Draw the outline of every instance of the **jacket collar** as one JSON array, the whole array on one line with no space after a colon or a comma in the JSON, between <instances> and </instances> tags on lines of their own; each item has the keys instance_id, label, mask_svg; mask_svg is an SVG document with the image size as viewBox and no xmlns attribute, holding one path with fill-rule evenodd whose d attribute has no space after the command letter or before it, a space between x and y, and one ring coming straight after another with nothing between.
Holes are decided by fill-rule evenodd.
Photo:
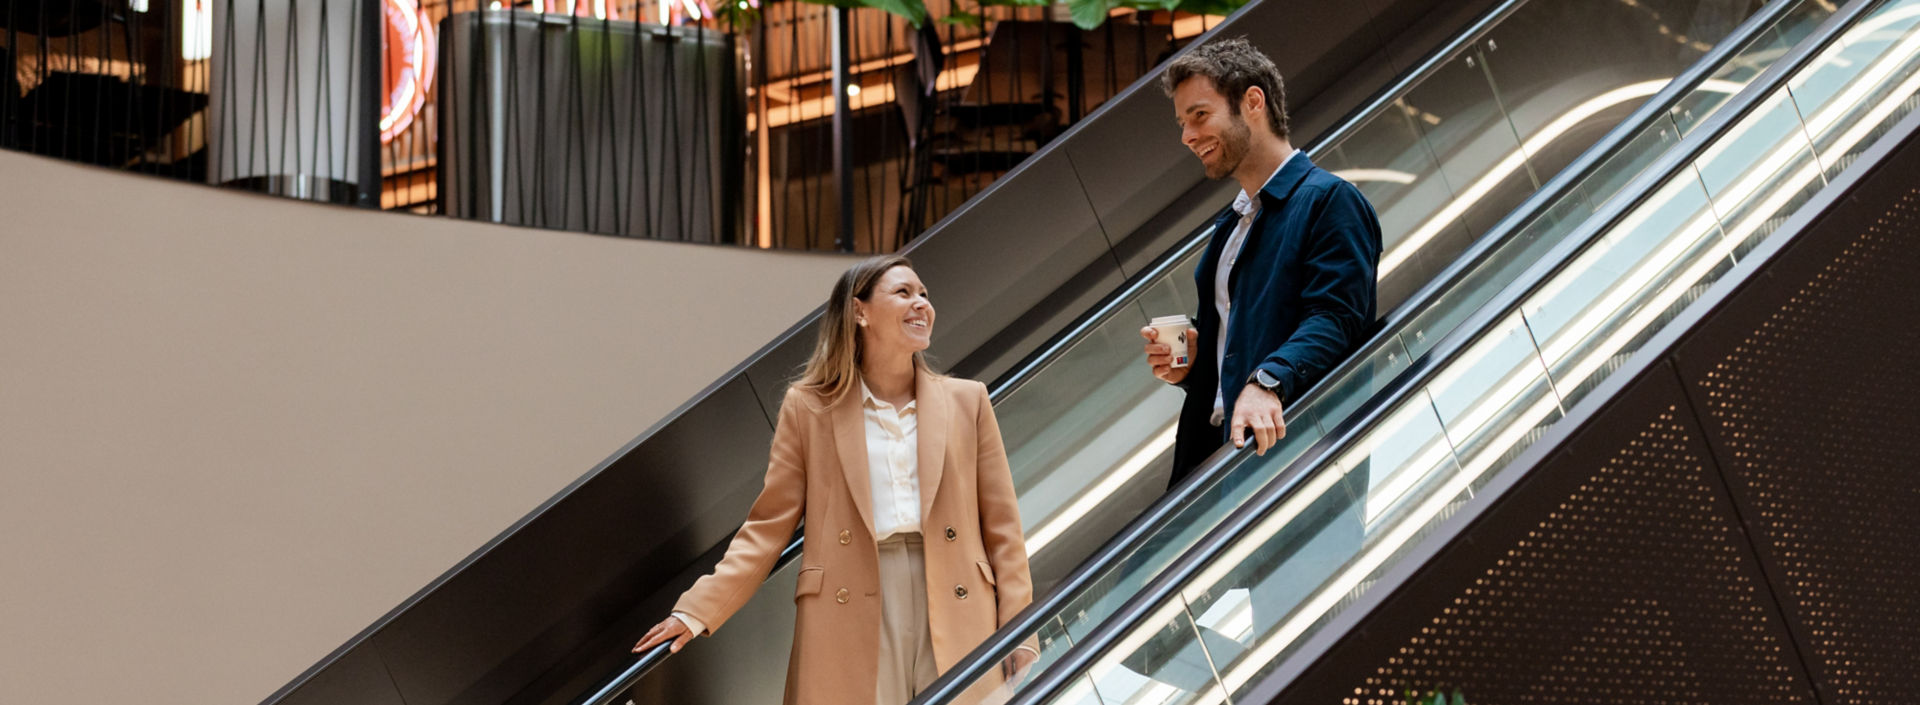
<instances>
[{"instance_id":1,"label":"jacket collar","mask_svg":"<svg viewBox=\"0 0 1920 705\"><path fill-rule=\"evenodd\" d=\"M1243 190L1237 192L1230 209L1240 217L1252 216L1258 209L1253 197L1251 197ZM1265 186L1261 190L1262 194L1295 160L1306 158L1302 150L1295 150L1270 174Z\"/></svg>"},{"instance_id":2,"label":"jacket collar","mask_svg":"<svg viewBox=\"0 0 1920 705\"><path fill-rule=\"evenodd\" d=\"M1261 189L1259 196L1262 200L1261 212L1277 211L1315 167L1303 150L1296 149L1276 170ZM1201 266L1208 272L1216 271L1214 267L1220 266L1225 243L1236 219L1255 211L1251 202L1244 191L1237 191L1234 203L1217 217ZM1212 280L1201 281L1203 300L1211 301ZM1256 247L1257 233L1249 232L1245 247ZM1237 268L1229 275L1231 284L1237 277ZM1248 250L1242 249L1243 258Z\"/></svg>"},{"instance_id":3,"label":"jacket collar","mask_svg":"<svg viewBox=\"0 0 1920 705\"><path fill-rule=\"evenodd\" d=\"M1277 206L1287 200L1294 191L1315 167L1313 163L1303 150L1296 149L1269 179L1258 195L1262 198L1264 206Z\"/></svg>"}]
</instances>

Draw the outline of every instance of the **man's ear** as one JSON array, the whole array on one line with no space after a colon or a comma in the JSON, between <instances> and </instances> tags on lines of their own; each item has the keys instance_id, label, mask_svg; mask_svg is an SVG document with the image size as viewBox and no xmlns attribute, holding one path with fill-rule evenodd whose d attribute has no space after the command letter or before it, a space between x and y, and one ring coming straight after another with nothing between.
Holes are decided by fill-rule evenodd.
<instances>
[{"instance_id":1,"label":"man's ear","mask_svg":"<svg viewBox=\"0 0 1920 705\"><path fill-rule=\"evenodd\" d=\"M1242 115L1264 115L1266 98L1263 89L1257 86L1250 86L1243 95L1242 102Z\"/></svg>"}]
</instances>

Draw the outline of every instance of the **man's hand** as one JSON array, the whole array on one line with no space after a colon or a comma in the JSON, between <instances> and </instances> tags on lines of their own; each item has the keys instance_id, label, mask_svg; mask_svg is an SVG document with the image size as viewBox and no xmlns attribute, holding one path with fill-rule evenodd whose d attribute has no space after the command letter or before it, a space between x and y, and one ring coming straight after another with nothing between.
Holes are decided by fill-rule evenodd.
<instances>
[{"instance_id":1,"label":"man's hand","mask_svg":"<svg viewBox=\"0 0 1920 705\"><path fill-rule=\"evenodd\" d=\"M1144 348L1153 376L1171 384L1177 384L1184 380L1191 369L1191 364L1184 367L1173 367L1172 345L1181 341L1156 341L1157 331L1151 327L1142 327L1141 336L1148 341ZM1193 329L1189 327L1182 337L1187 350L1187 357L1190 362L1197 356L1197 344Z\"/></svg>"},{"instance_id":2,"label":"man's hand","mask_svg":"<svg viewBox=\"0 0 1920 705\"><path fill-rule=\"evenodd\" d=\"M1034 651L1025 647L1016 649L1011 655L1004 659L1001 667L1003 676L1009 683L1018 683L1024 680L1028 672L1040 656Z\"/></svg>"},{"instance_id":3,"label":"man's hand","mask_svg":"<svg viewBox=\"0 0 1920 705\"><path fill-rule=\"evenodd\" d=\"M1250 430L1256 443L1256 455L1262 455L1285 436L1286 431L1281 402L1277 395L1258 385L1249 384L1244 387L1235 404L1231 424L1231 439L1237 449L1245 446L1246 432Z\"/></svg>"}]
</instances>

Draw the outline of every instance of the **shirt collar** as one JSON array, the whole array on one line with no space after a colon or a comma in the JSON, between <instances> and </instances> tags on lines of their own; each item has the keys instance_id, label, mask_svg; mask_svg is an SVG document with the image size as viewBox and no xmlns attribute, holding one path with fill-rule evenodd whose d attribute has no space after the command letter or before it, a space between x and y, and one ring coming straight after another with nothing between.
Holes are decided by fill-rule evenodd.
<instances>
[{"instance_id":1,"label":"shirt collar","mask_svg":"<svg viewBox=\"0 0 1920 705\"><path fill-rule=\"evenodd\" d=\"M872 393L869 387L861 379L860 384L863 406L870 409L893 408L890 404L877 399ZM899 414L916 410L917 399L909 402L899 410Z\"/></svg>"},{"instance_id":2,"label":"shirt collar","mask_svg":"<svg viewBox=\"0 0 1920 705\"><path fill-rule=\"evenodd\" d=\"M1245 190L1238 192L1232 206L1233 210L1241 217L1251 216L1258 210L1256 197L1249 195ZM1263 183L1271 182L1291 162L1301 157L1303 150L1295 149L1290 156L1282 161Z\"/></svg>"}]
</instances>

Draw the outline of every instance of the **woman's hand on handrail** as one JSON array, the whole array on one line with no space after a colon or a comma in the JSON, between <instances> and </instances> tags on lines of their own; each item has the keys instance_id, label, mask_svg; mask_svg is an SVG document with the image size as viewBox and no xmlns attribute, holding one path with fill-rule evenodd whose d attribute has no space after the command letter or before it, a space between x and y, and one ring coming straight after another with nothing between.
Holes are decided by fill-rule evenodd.
<instances>
[{"instance_id":1,"label":"woman's hand on handrail","mask_svg":"<svg viewBox=\"0 0 1920 705\"><path fill-rule=\"evenodd\" d=\"M669 652L676 653L696 635L678 617L669 616L651 629L631 650L635 653L642 653L664 642L673 641Z\"/></svg>"}]
</instances>

